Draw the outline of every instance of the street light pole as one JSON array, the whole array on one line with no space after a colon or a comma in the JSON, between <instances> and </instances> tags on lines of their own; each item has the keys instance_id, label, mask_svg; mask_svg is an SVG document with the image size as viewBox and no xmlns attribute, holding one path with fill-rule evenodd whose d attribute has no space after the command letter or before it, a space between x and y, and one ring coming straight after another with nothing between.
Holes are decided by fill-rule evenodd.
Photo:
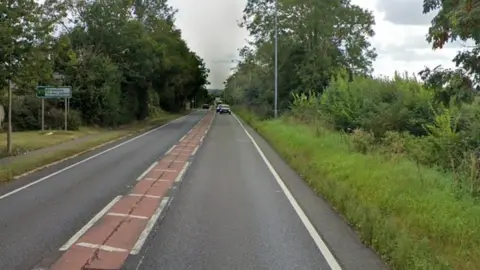
<instances>
[{"instance_id":1,"label":"street light pole","mask_svg":"<svg viewBox=\"0 0 480 270\"><path fill-rule=\"evenodd\" d=\"M275 82L274 83L274 117L277 118L278 114L277 101L278 103L278 0L275 0L275 42L274 40L275 46L275 53L274 51L275 57L275 61L274 74L275 72L274 78Z\"/></svg>"}]
</instances>

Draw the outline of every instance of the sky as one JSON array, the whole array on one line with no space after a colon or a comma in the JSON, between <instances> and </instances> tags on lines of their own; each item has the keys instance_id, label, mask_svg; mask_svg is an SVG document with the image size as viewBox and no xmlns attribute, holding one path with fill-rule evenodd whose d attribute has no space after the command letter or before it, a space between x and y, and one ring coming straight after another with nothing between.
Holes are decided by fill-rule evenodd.
<instances>
[{"instance_id":1,"label":"sky","mask_svg":"<svg viewBox=\"0 0 480 270\"><path fill-rule=\"evenodd\" d=\"M452 60L458 50L466 45L462 43L453 43L440 50L433 51L425 39L433 14L422 15L422 6L423 0L351 0L352 3L372 11L375 17L376 24L374 28L376 34L371 41L379 56L374 63L374 75L382 75L391 76L396 71L416 73L427 66L432 68L439 65L446 67L453 67ZM182 29L182 35L192 50L205 60L207 66L211 71L209 79L211 83L210 88L223 89L223 83L231 71L229 70L236 64L229 62L237 57L239 49L246 44L247 32L236 25L241 18L242 12L247 0L170 0L170 4L178 10L176 22L178 28Z\"/></svg>"}]
</instances>

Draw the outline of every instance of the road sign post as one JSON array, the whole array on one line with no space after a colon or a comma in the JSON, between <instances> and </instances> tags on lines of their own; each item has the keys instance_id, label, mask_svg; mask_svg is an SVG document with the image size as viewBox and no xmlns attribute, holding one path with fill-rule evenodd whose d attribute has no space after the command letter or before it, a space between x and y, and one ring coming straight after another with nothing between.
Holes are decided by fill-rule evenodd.
<instances>
[{"instance_id":1,"label":"road sign post","mask_svg":"<svg viewBox=\"0 0 480 270\"><path fill-rule=\"evenodd\" d=\"M55 99L64 98L65 100L65 130L67 130L68 114L68 106L69 100L72 96L72 88L69 86L54 87L50 86L37 86L36 93L37 97L42 99L42 130L44 130L44 99Z\"/></svg>"}]
</instances>

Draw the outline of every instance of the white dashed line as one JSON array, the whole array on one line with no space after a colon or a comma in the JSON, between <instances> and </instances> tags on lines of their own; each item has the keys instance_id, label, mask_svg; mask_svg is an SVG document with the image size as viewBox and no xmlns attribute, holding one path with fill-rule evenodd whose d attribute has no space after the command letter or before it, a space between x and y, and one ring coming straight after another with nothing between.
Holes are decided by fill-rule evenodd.
<instances>
[{"instance_id":1,"label":"white dashed line","mask_svg":"<svg viewBox=\"0 0 480 270\"><path fill-rule=\"evenodd\" d=\"M78 246L95 249L97 249L109 252L128 252L128 250L120 248L117 248L105 245L94 244L81 242L76 244Z\"/></svg>"},{"instance_id":2,"label":"white dashed line","mask_svg":"<svg viewBox=\"0 0 480 270\"><path fill-rule=\"evenodd\" d=\"M86 232L103 216L112 208L114 204L118 202L122 197L123 196L117 196L98 213L83 227L73 236L58 250L63 251L64 251L68 249Z\"/></svg>"},{"instance_id":3,"label":"white dashed line","mask_svg":"<svg viewBox=\"0 0 480 270\"><path fill-rule=\"evenodd\" d=\"M186 162L186 163L178 175L175 180L175 182L180 182L182 179L184 175L185 174L189 164L189 162Z\"/></svg>"},{"instance_id":4,"label":"white dashed line","mask_svg":"<svg viewBox=\"0 0 480 270\"><path fill-rule=\"evenodd\" d=\"M128 196L141 197L152 198L156 199L160 199L163 197L161 196L152 195L144 194L138 194L132 193L127 195L130 195Z\"/></svg>"},{"instance_id":5,"label":"white dashed line","mask_svg":"<svg viewBox=\"0 0 480 270\"><path fill-rule=\"evenodd\" d=\"M137 241L131 251L130 254L135 255L139 253L143 246L150 233L166 205L169 199L169 197L168 197L163 198L163 199L158 207L148 222L146 226L140 235Z\"/></svg>"},{"instance_id":6,"label":"white dashed line","mask_svg":"<svg viewBox=\"0 0 480 270\"><path fill-rule=\"evenodd\" d=\"M197 145L191 154L193 157L195 155L199 148L199 145Z\"/></svg>"},{"instance_id":7,"label":"white dashed line","mask_svg":"<svg viewBox=\"0 0 480 270\"><path fill-rule=\"evenodd\" d=\"M142 179L143 177L149 173L147 172L149 172L159 163L156 161L148 167L137 179L137 181L143 180Z\"/></svg>"},{"instance_id":8,"label":"white dashed line","mask_svg":"<svg viewBox=\"0 0 480 270\"><path fill-rule=\"evenodd\" d=\"M168 155L176 146L177 145L173 145L165 154L166 155Z\"/></svg>"},{"instance_id":9,"label":"white dashed line","mask_svg":"<svg viewBox=\"0 0 480 270\"><path fill-rule=\"evenodd\" d=\"M167 169L154 169L154 171L163 172L177 172L177 170Z\"/></svg>"},{"instance_id":10,"label":"white dashed line","mask_svg":"<svg viewBox=\"0 0 480 270\"><path fill-rule=\"evenodd\" d=\"M106 214L109 216L111 216L126 217L140 219L148 219L148 217L144 216L133 215L121 213L110 212Z\"/></svg>"}]
</instances>

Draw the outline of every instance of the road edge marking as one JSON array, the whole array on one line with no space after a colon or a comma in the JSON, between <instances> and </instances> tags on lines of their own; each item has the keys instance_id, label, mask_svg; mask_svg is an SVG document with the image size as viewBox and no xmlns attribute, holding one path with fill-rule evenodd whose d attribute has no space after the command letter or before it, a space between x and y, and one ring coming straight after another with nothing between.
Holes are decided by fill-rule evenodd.
<instances>
[{"instance_id":1,"label":"road edge marking","mask_svg":"<svg viewBox=\"0 0 480 270\"><path fill-rule=\"evenodd\" d=\"M282 190L290 203L299 217L305 227L314 241L317 247L324 257L328 264L332 270L342 270L341 266L328 247L318 232L296 200L277 172L254 139L249 132L248 132L243 124L235 114L233 114L234 117L240 125L243 130L254 146L260 156Z\"/></svg>"},{"instance_id":2,"label":"road edge marking","mask_svg":"<svg viewBox=\"0 0 480 270\"><path fill-rule=\"evenodd\" d=\"M58 170L52 173L34 181L4 194L0 196L0 200L4 199L21 191L44 181L63 172L68 170L102 155L114 150L129 143L159 130L168 125L186 117L192 113L188 114L173 120L163 125L150 130L125 141L102 151L68 166ZM68 160L70 158L67 158L62 161ZM57 164L63 160L54 163ZM28 175L27 173L22 176ZM42 168L47 168L46 166ZM114 140L110 142L114 142ZM85 153L89 151L87 150Z\"/></svg>"},{"instance_id":3,"label":"road edge marking","mask_svg":"<svg viewBox=\"0 0 480 270\"><path fill-rule=\"evenodd\" d=\"M111 201L99 212L86 224L65 243L59 250L61 251L65 251L69 249L76 241L95 224L124 196L118 195L120 196L117 196Z\"/></svg>"},{"instance_id":4,"label":"road edge marking","mask_svg":"<svg viewBox=\"0 0 480 270\"><path fill-rule=\"evenodd\" d=\"M133 247L130 252L130 254L135 255L137 255L141 250L149 235L168 202L170 199L170 197L164 197L157 208L153 215L151 217L144 229L137 240L137 241Z\"/></svg>"}]
</instances>

